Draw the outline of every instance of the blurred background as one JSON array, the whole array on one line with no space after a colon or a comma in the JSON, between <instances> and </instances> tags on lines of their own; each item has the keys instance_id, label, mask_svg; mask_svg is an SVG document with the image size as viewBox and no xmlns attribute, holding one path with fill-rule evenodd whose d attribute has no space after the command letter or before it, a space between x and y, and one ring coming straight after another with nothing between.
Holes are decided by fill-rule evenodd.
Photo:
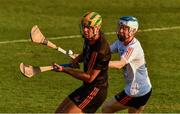
<instances>
[{"instance_id":1,"label":"blurred background","mask_svg":"<svg viewBox=\"0 0 180 114\"><path fill-rule=\"evenodd\" d=\"M140 30L136 36L139 40L144 50L150 78L152 83L153 89L152 95L149 100L145 109L145 113L157 112L162 113L168 112L175 113L180 112L180 76L180 44L180 20L180 0L98 0L0 0L0 112L9 113L50 113L55 111L55 110L65 97L82 84L82 82L63 73L52 72L50 71L39 74L31 78L27 78L22 75L19 69L19 64L22 62L36 66L42 66L51 65L52 62L63 63L68 63L70 59L64 55L54 50L42 45L35 44L29 41L30 37L30 31L33 25L38 25L42 32L49 40L67 50L71 49L76 53L80 53L82 49L83 39L79 37L70 38L69 36L76 35L80 35L80 31L79 27L81 16L88 11L93 11L97 12L102 16L103 20L102 28L105 34L115 32L117 26L117 22L120 16L129 15L135 16L139 20ZM124 85L123 75L121 70L111 70L109 72L109 91L107 100L111 99L115 94L123 89ZM107 34L106 37L110 43L117 39L115 34ZM113 55L112 59L118 59L118 55ZM101 107L100 109L96 112L101 112ZM121 112L128 112L125 110ZM63 40L62 37L66 37Z\"/></svg>"}]
</instances>

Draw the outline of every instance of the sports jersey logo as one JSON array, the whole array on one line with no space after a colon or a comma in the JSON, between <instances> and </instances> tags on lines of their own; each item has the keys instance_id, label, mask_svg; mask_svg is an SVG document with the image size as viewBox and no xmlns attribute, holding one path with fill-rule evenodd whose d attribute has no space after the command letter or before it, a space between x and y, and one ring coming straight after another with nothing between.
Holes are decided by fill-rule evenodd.
<instances>
[{"instance_id":1,"label":"sports jersey logo","mask_svg":"<svg viewBox=\"0 0 180 114\"><path fill-rule=\"evenodd\" d=\"M74 96L74 99L76 102L80 102L81 100L80 101L80 96L76 96L75 98Z\"/></svg>"}]
</instances>

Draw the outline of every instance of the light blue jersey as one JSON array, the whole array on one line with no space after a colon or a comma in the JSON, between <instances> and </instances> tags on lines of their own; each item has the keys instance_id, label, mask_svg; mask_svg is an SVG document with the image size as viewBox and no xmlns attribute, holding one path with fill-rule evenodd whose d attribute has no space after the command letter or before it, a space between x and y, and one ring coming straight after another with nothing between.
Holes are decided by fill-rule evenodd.
<instances>
[{"instance_id":1,"label":"light blue jersey","mask_svg":"<svg viewBox=\"0 0 180 114\"><path fill-rule=\"evenodd\" d=\"M130 96L136 97L145 95L147 93L151 90L152 85L151 85L146 66L145 58L144 57L144 53L139 41L135 38L129 43L129 44L125 46L122 41L117 40L110 46L111 52L112 53L119 53L120 57L126 61L126 64L123 69L124 69L124 75L126 83L125 90L126 94Z\"/></svg>"}]
</instances>

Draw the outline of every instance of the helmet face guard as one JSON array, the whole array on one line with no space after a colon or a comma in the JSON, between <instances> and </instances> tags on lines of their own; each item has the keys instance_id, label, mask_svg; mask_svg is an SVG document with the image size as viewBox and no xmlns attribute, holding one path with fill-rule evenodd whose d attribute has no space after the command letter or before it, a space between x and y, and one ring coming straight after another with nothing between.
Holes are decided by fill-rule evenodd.
<instances>
[{"instance_id":1,"label":"helmet face guard","mask_svg":"<svg viewBox=\"0 0 180 114\"><path fill-rule=\"evenodd\" d=\"M81 23L80 27L82 35L83 35L83 28L86 27L90 28L90 27L94 28L99 27L101 27L102 22L102 18L98 13L94 12L88 12L84 14L81 20ZM94 34L95 34L98 32L94 30Z\"/></svg>"}]
</instances>

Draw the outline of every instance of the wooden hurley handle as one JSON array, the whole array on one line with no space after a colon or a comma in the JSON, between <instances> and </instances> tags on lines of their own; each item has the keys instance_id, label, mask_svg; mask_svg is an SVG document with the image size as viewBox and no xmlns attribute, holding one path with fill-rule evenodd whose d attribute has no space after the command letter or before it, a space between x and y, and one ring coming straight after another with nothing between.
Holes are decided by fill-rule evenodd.
<instances>
[{"instance_id":1,"label":"wooden hurley handle","mask_svg":"<svg viewBox=\"0 0 180 114\"><path fill-rule=\"evenodd\" d=\"M41 72L43 72L53 70L53 66L42 66L44 67L39 67Z\"/></svg>"}]
</instances>

